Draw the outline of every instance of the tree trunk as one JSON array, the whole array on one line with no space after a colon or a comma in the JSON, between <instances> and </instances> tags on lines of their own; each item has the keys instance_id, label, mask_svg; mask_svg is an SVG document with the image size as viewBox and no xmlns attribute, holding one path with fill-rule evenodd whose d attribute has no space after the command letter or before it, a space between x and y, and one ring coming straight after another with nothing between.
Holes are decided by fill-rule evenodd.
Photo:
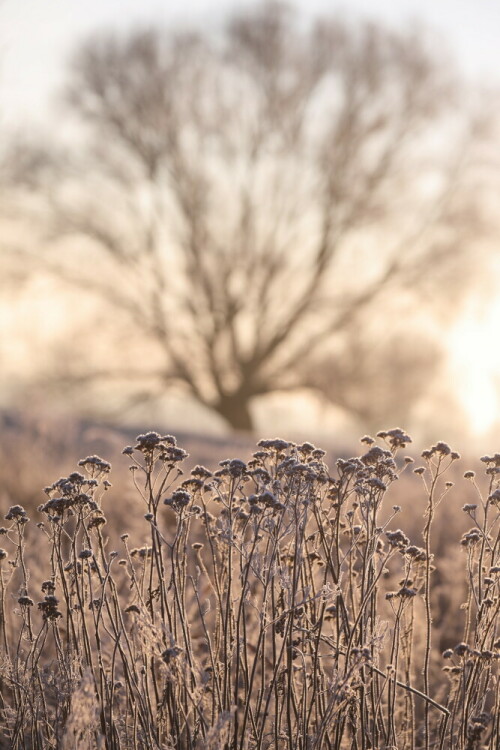
<instances>
[{"instance_id":1,"label":"tree trunk","mask_svg":"<svg viewBox=\"0 0 500 750\"><path fill-rule=\"evenodd\" d=\"M224 418L235 431L248 432L252 432L254 427L250 409L250 398L246 397L238 392L222 396L214 406L214 410Z\"/></svg>"}]
</instances>

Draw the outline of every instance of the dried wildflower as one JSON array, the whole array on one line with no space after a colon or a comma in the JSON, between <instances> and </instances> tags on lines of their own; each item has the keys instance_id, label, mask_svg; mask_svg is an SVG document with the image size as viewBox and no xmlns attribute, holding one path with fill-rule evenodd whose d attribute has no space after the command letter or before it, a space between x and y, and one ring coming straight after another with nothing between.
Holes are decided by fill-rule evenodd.
<instances>
[{"instance_id":1,"label":"dried wildflower","mask_svg":"<svg viewBox=\"0 0 500 750\"><path fill-rule=\"evenodd\" d=\"M189 455L185 450L176 446L170 446L159 455L159 459L164 462L171 464L179 463L185 460Z\"/></svg>"},{"instance_id":2,"label":"dried wildflower","mask_svg":"<svg viewBox=\"0 0 500 750\"><path fill-rule=\"evenodd\" d=\"M467 737L468 743L467 747L473 748L478 747L478 743L480 742L482 737L488 726L490 718L487 714L482 713L478 716L470 719L467 729Z\"/></svg>"},{"instance_id":3,"label":"dried wildflower","mask_svg":"<svg viewBox=\"0 0 500 750\"><path fill-rule=\"evenodd\" d=\"M234 478L238 478L244 475L247 469L245 462L239 459L232 459L228 466L228 471L230 476Z\"/></svg>"},{"instance_id":4,"label":"dried wildflower","mask_svg":"<svg viewBox=\"0 0 500 750\"><path fill-rule=\"evenodd\" d=\"M5 516L5 520L12 520L22 524L27 523L28 519L27 514L23 507L19 505L15 505L10 507L8 512Z\"/></svg>"},{"instance_id":5,"label":"dried wildflower","mask_svg":"<svg viewBox=\"0 0 500 750\"><path fill-rule=\"evenodd\" d=\"M438 442L434 447L433 445L432 451L436 453L439 453L444 456L447 456L451 454L451 449L448 444L445 443L441 441L442 442Z\"/></svg>"},{"instance_id":6,"label":"dried wildflower","mask_svg":"<svg viewBox=\"0 0 500 750\"><path fill-rule=\"evenodd\" d=\"M184 508L191 502L192 498L191 494L185 490L180 489L173 492L171 497L165 498L164 504L170 507L177 512L181 511Z\"/></svg>"},{"instance_id":7,"label":"dried wildflower","mask_svg":"<svg viewBox=\"0 0 500 750\"><path fill-rule=\"evenodd\" d=\"M191 472L191 476L202 479L207 479L212 477L212 472L205 467L201 465L196 465Z\"/></svg>"},{"instance_id":8,"label":"dried wildflower","mask_svg":"<svg viewBox=\"0 0 500 750\"><path fill-rule=\"evenodd\" d=\"M338 471L342 478L354 474L359 470L364 468L364 466L360 459L356 458L352 458L348 460L342 459L338 459L336 463Z\"/></svg>"},{"instance_id":9,"label":"dried wildflower","mask_svg":"<svg viewBox=\"0 0 500 750\"><path fill-rule=\"evenodd\" d=\"M378 446L372 446L368 452L361 456L361 461L366 465L375 465L380 461L386 458L393 458L389 451L383 449Z\"/></svg>"},{"instance_id":10,"label":"dried wildflower","mask_svg":"<svg viewBox=\"0 0 500 750\"><path fill-rule=\"evenodd\" d=\"M258 496L257 501L267 506L273 506L277 501L275 495L269 491L266 491Z\"/></svg>"},{"instance_id":11,"label":"dried wildflower","mask_svg":"<svg viewBox=\"0 0 500 750\"><path fill-rule=\"evenodd\" d=\"M368 445L372 445L375 441L375 439L368 435L364 435L360 440L360 442L365 444Z\"/></svg>"},{"instance_id":12,"label":"dried wildflower","mask_svg":"<svg viewBox=\"0 0 500 750\"><path fill-rule=\"evenodd\" d=\"M88 526L89 529L98 528L103 525L107 523L105 516L101 513L96 513L90 520Z\"/></svg>"},{"instance_id":13,"label":"dried wildflower","mask_svg":"<svg viewBox=\"0 0 500 750\"><path fill-rule=\"evenodd\" d=\"M151 557L152 553L152 548L147 546L142 546L144 547L132 549L130 553L131 557L135 557L136 556L142 559L147 559Z\"/></svg>"},{"instance_id":14,"label":"dried wildflower","mask_svg":"<svg viewBox=\"0 0 500 750\"><path fill-rule=\"evenodd\" d=\"M496 489L494 492L489 495L488 500L491 504L498 505L500 502L500 489Z\"/></svg>"},{"instance_id":15,"label":"dried wildflower","mask_svg":"<svg viewBox=\"0 0 500 750\"><path fill-rule=\"evenodd\" d=\"M325 457L326 453L326 451L322 449L318 448L315 448L312 452L312 458L317 459L315 460L320 460Z\"/></svg>"},{"instance_id":16,"label":"dried wildflower","mask_svg":"<svg viewBox=\"0 0 500 750\"><path fill-rule=\"evenodd\" d=\"M38 607L41 611L45 620L49 620L54 621L61 617L62 617L62 613L57 609L59 603L58 599L53 595L47 595L43 602L38 602Z\"/></svg>"},{"instance_id":17,"label":"dried wildflower","mask_svg":"<svg viewBox=\"0 0 500 750\"><path fill-rule=\"evenodd\" d=\"M402 429L398 428L394 428L386 432L384 439L388 441L392 448L405 448L407 444L412 443L411 437L405 433Z\"/></svg>"},{"instance_id":18,"label":"dried wildflower","mask_svg":"<svg viewBox=\"0 0 500 750\"><path fill-rule=\"evenodd\" d=\"M110 473L111 469L111 464L108 462L102 459L97 455L93 455L79 461L77 465L81 466L92 476Z\"/></svg>"},{"instance_id":19,"label":"dried wildflower","mask_svg":"<svg viewBox=\"0 0 500 750\"><path fill-rule=\"evenodd\" d=\"M84 623L96 627L96 640L91 632L91 648L102 648L102 658L94 651L97 676L110 688L97 695L89 678L89 697L95 709L92 720L113 715L114 709L107 701L116 700L117 732L133 730L134 715L142 720L140 691L146 696L145 711L154 713L150 729L156 732L157 699L163 702L168 688L168 703L161 715L161 734L169 748L180 740L171 717L178 713L187 732L192 728L195 745L206 720L206 749L224 744L213 732L221 700L241 707L246 699L254 706L263 700L257 730L264 743L272 741L272 722L279 714L292 678L299 701L290 703L293 726L288 727L284 715L278 733L279 744L291 745L307 723L310 734L300 740L305 748L319 741L312 735L338 716L339 744L363 744L359 721L364 708L361 687L373 672L364 663L373 657L383 671L387 652L396 655L410 643L414 633L408 631L413 600L418 607L415 629L420 625L419 597L429 597L424 567L432 562L424 549L413 544L402 530L386 530L400 505L380 508L379 499L402 468L393 453L408 436L398 430L381 433L387 445L365 435L362 456L338 460L338 478L332 479L322 461L325 453L308 442L299 446L279 440L263 441L251 461L225 460L218 467L217 476L199 465L180 483L170 465L184 455L175 444L156 432L140 436L139 461L152 481L143 494L152 504L141 522L154 520L158 498L183 514L176 526L169 515L158 520L158 530L145 525L150 545L134 549L122 559L109 549L110 539L103 537L101 579L79 580L78 574L98 565L99 554L87 530L101 525L104 518L94 499L97 480L75 472L47 489L46 515L58 528L46 526L47 544L64 544L42 587L39 617L33 618L35 627L44 615L44 638L49 624L68 612L68 619L56 634L63 648L55 649L53 637L40 661L70 657L71 663L55 664L54 674L78 678L79 661L72 672L72 661ZM497 534L491 518L484 528L473 528L465 535L472 592L467 638L476 648L461 644L442 652L452 689L447 705L457 718L453 729L466 749L468 721L473 729L486 721L477 715L497 676L500 642L494 634L499 576L496 542L486 545L486 533ZM260 671L265 663L265 683L275 679L276 692L270 688L268 712L263 711L268 692L254 696L230 669L221 695L224 660L245 659L246 648ZM413 740L402 692L394 688L394 743L400 730ZM401 627L386 628L391 642L387 650L382 619L387 610L402 616ZM447 468L454 454L436 444L427 454L437 462ZM430 653L429 694L439 694L434 671L436 637ZM218 632L211 650L200 626L200 616ZM314 684L313 654L318 647L324 668L320 682ZM386 673L390 680L401 677L405 667L391 658ZM471 689L470 708L463 712L458 680ZM429 721L429 746L439 743L438 719ZM353 631L351 626L371 596L373 608ZM419 646L411 656L411 671L417 673L424 650ZM113 580L107 577L114 559L126 569ZM182 654L174 640L180 634L189 640L190 651ZM21 606L30 607L25 586L13 598ZM233 574L230 588L227 572L229 549L233 550ZM414 726L421 737L423 709L417 709ZM58 606L55 595L56 580L67 601ZM199 706L182 713L185 695ZM475 554L475 541L484 542L484 555ZM381 579L395 580L387 594ZM69 699L74 691L74 683L63 686ZM124 617L126 634L114 626ZM500 472L496 457L487 469ZM19 570L12 585L23 586ZM115 675L111 674L113 653L117 655ZM252 733L252 716L248 713L247 730ZM262 586L269 588L269 596L260 597ZM65 564L75 549L77 560ZM470 504L463 509L472 513L477 506ZM382 736L384 698L380 710ZM124 454L138 456L131 446ZM375 744L368 733L365 745ZM125 687L126 695L113 694Z\"/></svg>"},{"instance_id":20,"label":"dried wildflower","mask_svg":"<svg viewBox=\"0 0 500 750\"><path fill-rule=\"evenodd\" d=\"M46 503L38 507L38 511L41 512L61 514L66 510L68 510L74 503L73 498L57 497L52 498ZM54 516L50 516L50 520L54 521Z\"/></svg>"},{"instance_id":21,"label":"dried wildflower","mask_svg":"<svg viewBox=\"0 0 500 750\"><path fill-rule=\"evenodd\" d=\"M423 451L421 455L425 460L429 461L436 455L441 458L448 457L453 461L460 459L460 454L455 451L452 451L449 445L441 441L433 446L429 449Z\"/></svg>"},{"instance_id":22,"label":"dried wildflower","mask_svg":"<svg viewBox=\"0 0 500 750\"><path fill-rule=\"evenodd\" d=\"M474 479L475 477L475 472L470 470L464 473L464 478L467 479Z\"/></svg>"},{"instance_id":23,"label":"dried wildflower","mask_svg":"<svg viewBox=\"0 0 500 750\"><path fill-rule=\"evenodd\" d=\"M414 545L409 545L404 551L404 555L408 556L418 562L422 562L426 561L427 557L425 550Z\"/></svg>"},{"instance_id":24,"label":"dried wildflower","mask_svg":"<svg viewBox=\"0 0 500 750\"><path fill-rule=\"evenodd\" d=\"M416 596L417 594L417 590L411 587L407 586L402 586L404 587L401 587L397 594L399 597L404 598L412 598Z\"/></svg>"},{"instance_id":25,"label":"dried wildflower","mask_svg":"<svg viewBox=\"0 0 500 750\"><path fill-rule=\"evenodd\" d=\"M366 485L373 489L383 492L387 491L387 486L382 480L377 477L373 477L369 479L368 479L366 483Z\"/></svg>"},{"instance_id":26,"label":"dried wildflower","mask_svg":"<svg viewBox=\"0 0 500 750\"><path fill-rule=\"evenodd\" d=\"M22 596L18 598L18 604L19 604L24 607L29 607L34 605L33 601L30 597L26 596Z\"/></svg>"},{"instance_id":27,"label":"dried wildflower","mask_svg":"<svg viewBox=\"0 0 500 750\"><path fill-rule=\"evenodd\" d=\"M257 445L267 451L274 451L277 453L281 453L287 450L291 446L288 442L279 438L274 439L260 440ZM315 449L311 445L311 450Z\"/></svg>"},{"instance_id":28,"label":"dried wildflower","mask_svg":"<svg viewBox=\"0 0 500 750\"><path fill-rule=\"evenodd\" d=\"M454 652L457 656L462 657L466 655L469 651L469 647L465 642L461 642L455 646L453 650Z\"/></svg>"},{"instance_id":29,"label":"dried wildflower","mask_svg":"<svg viewBox=\"0 0 500 750\"><path fill-rule=\"evenodd\" d=\"M386 536L388 540L390 546L395 547L401 549L408 547L410 542L407 536L403 533L401 529L394 531L387 531Z\"/></svg>"},{"instance_id":30,"label":"dried wildflower","mask_svg":"<svg viewBox=\"0 0 500 750\"><path fill-rule=\"evenodd\" d=\"M480 655L483 660L490 661L496 657L496 655L493 651L489 650L483 650Z\"/></svg>"},{"instance_id":31,"label":"dried wildflower","mask_svg":"<svg viewBox=\"0 0 500 750\"><path fill-rule=\"evenodd\" d=\"M465 534L464 534L460 542L462 546L472 546L478 543L481 539L481 535L479 529L474 528Z\"/></svg>"},{"instance_id":32,"label":"dried wildflower","mask_svg":"<svg viewBox=\"0 0 500 750\"><path fill-rule=\"evenodd\" d=\"M0 561L6 559L8 556L8 554L6 550L2 548L0 548Z\"/></svg>"},{"instance_id":33,"label":"dried wildflower","mask_svg":"<svg viewBox=\"0 0 500 750\"><path fill-rule=\"evenodd\" d=\"M68 482L74 483L76 484L85 482L85 477L79 472L73 472L67 478Z\"/></svg>"},{"instance_id":34,"label":"dried wildflower","mask_svg":"<svg viewBox=\"0 0 500 750\"><path fill-rule=\"evenodd\" d=\"M166 436L163 438L159 433L151 431L147 433L141 434L136 437L136 445L134 449L143 452L150 452L167 442L171 436ZM174 438L171 439L171 444L175 446L176 442Z\"/></svg>"},{"instance_id":35,"label":"dried wildflower","mask_svg":"<svg viewBox=\"0 0 500 750\"><path fill-rule=\"evenodd\" d=\"M493 456L487 455L482 456L480 459L481 462L488 464L492 464L496 467L500 467L500 454L496 452Z\"/></svg>"},{"instance_id":36,"label":"dried wildflower","mask_svg":"<svg viewBox=\"0 0 500 750\"><path fill-rule=\"evenodd\" d=\"M474 512L477 509L478 505L476 504L471 504L466 504L462 507L462 511L467 512L465 513L470 513Z\"/></svg>"},{"instance_id":37,"label":"dried wildflower","mask_svg":"<svg viewBox=\"0 0 500 750\"><path fill-rule=\"evenodd\" d=\"M316 447L311 443L306 441L300 445L297 446L297 450L301 453L305 455L312 454L316 449Z\"/></svg>"}]
</instances>

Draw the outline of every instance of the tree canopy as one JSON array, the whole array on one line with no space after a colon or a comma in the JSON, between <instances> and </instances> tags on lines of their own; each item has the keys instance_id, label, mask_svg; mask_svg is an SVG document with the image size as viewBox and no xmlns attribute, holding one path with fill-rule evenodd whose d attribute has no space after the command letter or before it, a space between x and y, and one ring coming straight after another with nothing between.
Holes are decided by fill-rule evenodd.
<instances>
[{"instance_id":1,"label":"tree canopy","mask_svg":"<svg viewBox=\"0 0 500 750\"><path fill-rule=\"evenodd\" d=\"M474 192L465 187L462 132L457 125L457 82L449 67L419 33L389 30L375 24L326 19L306 25L282 4L268 3L233 17L219 36L154 29L94 35L74 56L64 99L76 126L71 146L19 147L16 173L33 194L32 207L46 238L36 260L78 288L96 293L114 309L116 324L139 333L159 354L150 391L179 387L238 429L252 429L252 401L269 393L303 387L318 387L340 405L352 407L353 379L364 374L351 367L345 387L328 387L322 378L311 378L311 368L325 364L333 341L343 340L342 349L376 307L395 311L432 283L441 283L469 251L478 225ZM118 361L115 376L124 377Z\"/></svg>"}]
</instances>

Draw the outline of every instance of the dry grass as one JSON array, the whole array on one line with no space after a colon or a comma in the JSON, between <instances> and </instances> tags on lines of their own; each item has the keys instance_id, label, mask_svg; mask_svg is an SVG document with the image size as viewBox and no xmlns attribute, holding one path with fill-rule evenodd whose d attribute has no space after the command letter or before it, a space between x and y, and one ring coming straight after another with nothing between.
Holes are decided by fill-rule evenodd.
<instances>
[{"instance_id":1,"label":"dry grass","mask_svg":"<svg viewBox=\"0 0 500 750\"><path fill-rule=\"evenodd\" d=\"M45 501L36 511L12 505L1 532L0 678L3 746L14 748L217 748L231 750L330 750L497 749L500 743L498 673L499 545L500 455L483 457L485 479L467 474L472 497L460 515L471 529L460 539L460 521L446 524L436 517L451 500L459 456L442 442L423 453L423 466L415 469L425 510L406 514L393 501L403 496L415 506L411 460L400 455L411 439L399 429L380 434L378 443L365 437L362 456L337 460L335 472L329 472L320 449L278 440L261 441L250 460L223 460L214 472L197 465L185 479L180 468L188 456L171 437L148 432L123 452L130 462L136 502L126 495L124 479L111 490L109 463L92 455L81 462L77 471L47 487Z\"/></svg>"}]
</instances>

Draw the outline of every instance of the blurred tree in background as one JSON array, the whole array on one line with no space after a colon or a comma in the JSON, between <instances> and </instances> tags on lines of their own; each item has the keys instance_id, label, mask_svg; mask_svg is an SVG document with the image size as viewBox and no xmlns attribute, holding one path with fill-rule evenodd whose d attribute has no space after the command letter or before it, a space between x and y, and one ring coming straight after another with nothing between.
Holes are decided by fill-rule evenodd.
<instances>
[{"instance_id":1,"label":"blurred tree in background","mask_svg":"<svg viewBox=\"0 0 500 750\"><path fill-rule=\"evenodd\" d=\"M221 36L151 30L94 36L78 51L64 98L75 123L73 143L67 148L55 139L49 146L20 143L10 159L34 235L41 238L36 251L22 251L23 262L51 272L83 292L95 293L113 311L112 324L148 343L156 355L130 364L123 349L95 370L85 361L67 375L76 383L102 378L132 381L151 396L179 387L236 429L251 430L253 400L274 392L307 387L318 389L334 402L373 424L401 393L400 406L419 397L439 357L432 344L429 355L416 356L412 345L393 337L394 356L376 353L375 340L363 333L365 322L378 316L384 329L418 303L420 292L447 302L463 283L465 265L479 232L478 193L471 188L465 147L474 134L460 111L460 88L447 62L440 59L421 35L333 19L302 25L286 6L271 2L231 19Z\"/></svg>"}]
</instances>

